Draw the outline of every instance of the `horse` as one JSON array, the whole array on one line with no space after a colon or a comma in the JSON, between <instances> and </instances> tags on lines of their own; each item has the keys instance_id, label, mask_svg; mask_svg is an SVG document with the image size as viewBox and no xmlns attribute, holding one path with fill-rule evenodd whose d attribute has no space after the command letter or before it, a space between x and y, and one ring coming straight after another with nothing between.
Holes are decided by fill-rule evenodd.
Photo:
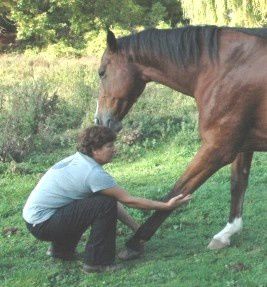
<instances>
[{"instance_id":1,"label":"horse","mask_svg":"<svg viewBox=\"0 0 267 287\"><path fill-rule=\"evenodd\" d=\"M191 194L210 177L221 168L231 163L231 200L229 220L226 225L221 231L214 235L208 246L209 249L219 249L230 245L230 239L233 234L241 231L243 223L242 218L244 194L248 184L248 179L254 151L267 151L267 28L242 28L207 26L186 26L186 27L162 30L158 29L150 29L117 39L111 30L107 32L107 47L102 57L99 69L99 76L101 80L94 123L107 126L118 132L122 127L121 121L142 93L148 83L153 81L169 87L195 99L199 115L199 132L201 140L201 147L182 175L177 181L171 191L164 197L165 201L179 194ZM125 244L128 249L140 252L143 244L151 238L161 224L169 215L172 211L156 211Z\"/></svg>"}]
</instances>

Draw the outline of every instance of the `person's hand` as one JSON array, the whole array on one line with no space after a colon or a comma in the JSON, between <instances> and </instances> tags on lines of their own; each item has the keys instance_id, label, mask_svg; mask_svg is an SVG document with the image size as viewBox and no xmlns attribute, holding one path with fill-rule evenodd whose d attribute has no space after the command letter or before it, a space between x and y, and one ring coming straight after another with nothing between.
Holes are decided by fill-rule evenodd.
<instances>
[{"instance_id":1,"label":"person's hand","mask_svg":"<svg viewBox=\"0 0 267 287\"><path fill-rule=\"evenodd\" d=\"M169 200L166 204L167 204L167 208L170 210L174 209L175 208L184 203L189 202L187 201L191 200L192 196L191 194L185 196L184 194L180 194L180 195L174 197Z\"/></svg>"}]
</instances>

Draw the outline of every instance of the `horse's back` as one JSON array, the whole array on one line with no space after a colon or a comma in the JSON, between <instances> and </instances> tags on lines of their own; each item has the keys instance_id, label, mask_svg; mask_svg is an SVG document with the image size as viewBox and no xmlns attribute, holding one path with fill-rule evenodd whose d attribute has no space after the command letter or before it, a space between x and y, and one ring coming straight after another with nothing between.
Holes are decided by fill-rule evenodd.
<instances>
[{"instance_id":1,"label":"horse's back","mask_svg":"<svg viewBox=\"0 0 267 287\"><path fill-rule=\"evenodd\" d=\"M267 28L234 28L235 30L246 34L255 36L267 39Z\"/></svg>"}]
</instances>

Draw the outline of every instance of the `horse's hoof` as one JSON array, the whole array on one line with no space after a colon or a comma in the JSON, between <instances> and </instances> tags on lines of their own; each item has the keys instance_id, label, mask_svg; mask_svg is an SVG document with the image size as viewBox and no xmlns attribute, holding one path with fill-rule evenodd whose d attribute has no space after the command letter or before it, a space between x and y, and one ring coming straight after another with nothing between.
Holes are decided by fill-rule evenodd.
<instances>
[{"instance_id":1,"label":"horse's hoof","mask_svg":"<svg viewBox=\"0 0 267 287\"><path fill-rule=\"evenodd\" d=\"M223 242L218 239L213 238L209 244L207 248L211 250L216 250L221 249L230 245L230 241Z\"/></svg>"}]
</instances>

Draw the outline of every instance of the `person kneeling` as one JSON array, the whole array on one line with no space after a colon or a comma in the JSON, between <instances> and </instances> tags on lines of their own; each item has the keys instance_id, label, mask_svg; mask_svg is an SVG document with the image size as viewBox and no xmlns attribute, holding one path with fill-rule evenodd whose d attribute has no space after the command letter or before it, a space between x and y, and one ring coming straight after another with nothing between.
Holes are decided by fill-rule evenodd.
<instances>
[{"instance_id":1,"label":"person kneeling","mask_svg":"<svg viewBox=\"0 0 267 287\"><path fill-rule=\"evenodd\" d=\"M23 210L23 217L30 232L39 240L51 242L51 255L55 258L70 260L74 258L76 247L83 233L91 226L91 232L85 248L83 270L88 273L105 271L118 269L114 263L115 259L116 229L117 217L135 231L140 227L134 220L123 208L121 203L134 208L156 210L170 210L189 200L190 196L177 196L166 202L156 201L132 196L115 182L114 178L101 167L111 161L116 151L114 145L117 136L111 129L101 126L93 126L83 130L78 139L77 152L53 165L44 175L33 190L27 200Z\"/></svg>"}]
</instances>

